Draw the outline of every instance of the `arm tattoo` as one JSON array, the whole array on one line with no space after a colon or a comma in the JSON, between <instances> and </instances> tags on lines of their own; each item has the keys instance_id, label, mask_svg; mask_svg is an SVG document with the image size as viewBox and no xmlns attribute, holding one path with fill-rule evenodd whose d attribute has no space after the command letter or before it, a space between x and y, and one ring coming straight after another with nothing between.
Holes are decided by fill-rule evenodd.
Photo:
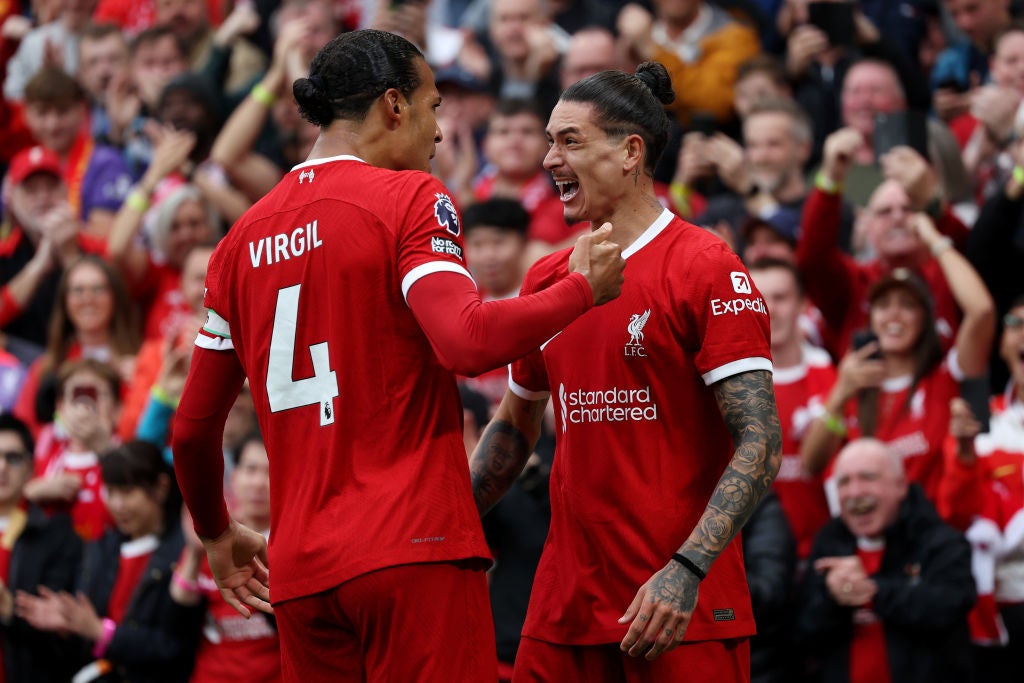
<instances>
[{"instance_id":1,"label":"arm tattoo","mask_svg":"<svg viewBox=\"0 0 1024 683\"><path fill-rule=\"evenodd\" d=\"M722 476L697 527L684 546L689 557L705 570L745 524L772 483L781 463L781 434L771 375L768 371L759 370L738 374L718 382L714 388L720 411L733 439L734 455Z\"/></svg>"},{"instance_id":2,"label":"arm tattoo","mask_svg":"<svg viewBox=\"0 0 1024 683\"><path fill-rule=\"evenodd\" d=\"M496 420L488 426L474 452L470 462L470 470L473 494L478 510L482 515L489 511L507 491L521 472L532 450L527 438L522 431L509 422Z\"/></svg>"}]
</instances>

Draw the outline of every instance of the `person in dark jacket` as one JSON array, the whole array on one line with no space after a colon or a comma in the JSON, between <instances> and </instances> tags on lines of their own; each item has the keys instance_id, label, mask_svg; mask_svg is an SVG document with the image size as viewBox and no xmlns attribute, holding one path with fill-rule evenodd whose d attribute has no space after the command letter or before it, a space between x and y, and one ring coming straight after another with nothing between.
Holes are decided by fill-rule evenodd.
<instances>
[{"instance_id":1,"label":"person in dark jacket","mask_svg":"<svg viewBox=\"0 0 1024 683\"><path fill-rule=\"evenodd\" d=\"M75 663L111 675L103 681L169 683L187 680L199 638L203 613L202 607L183 607L172 600L169 589L174 566L182 552L184 541L180 521L180 499L158 447L135 440L113 449L101 457L102 476L108 492L107 503L117 527L86 547L78 594L43 592L41 597L18 596L17 611L37 628L74 634L79 646Z\"/></svg>"},{"instance_id":2,"label":"person in dark jacket","mask_svg":"<svg viewBox=\"0 0 1024 683\"><path fill-rule=\"evenodd\" d=\"M976 598L972 576L970 546L964 537L943 522L918 486L906 483L901 459L882 442L872 439L855 439L838 455L834 469L841 515L828 523L817 536L810 557L812 568L802 590L797 631L808 651L820 654L824 683L875 683L883 679L901 683L961 683L971 680L967 615Z\"/></svg>"},{"instance_id":3,"label":"person in dark jacket","mask_svg":"<svg viewBox=\"0 0 1024 683\"><path fill-rule=\"evenodd\" d=\"M1 678L8 683L47 683L67 680L73 672L66 665L66 644L59 636L36 630L14 612L14 595L35 593L40 585L54 591L70 590L81 562L82 544L67 515L46 516L41 509L26 502L22 494L25 483L33 476L33 443L28 427L14 416L0 414L0 664L3 668Z\"/></svg>"},{"instance_id":4,"label":"person in dark jacket","mask_svg":"<svg viewBox=\"0 0 1024 683\"><path fill-rule=\"evenodd\" d=\"M742 530L743 556L758 634L751 639L751 683L789 683L792 679L793 664L791 636L793 585L797 562L796 543L779 499L774 491L768 491Z\"/></svg>"}]
</instances>

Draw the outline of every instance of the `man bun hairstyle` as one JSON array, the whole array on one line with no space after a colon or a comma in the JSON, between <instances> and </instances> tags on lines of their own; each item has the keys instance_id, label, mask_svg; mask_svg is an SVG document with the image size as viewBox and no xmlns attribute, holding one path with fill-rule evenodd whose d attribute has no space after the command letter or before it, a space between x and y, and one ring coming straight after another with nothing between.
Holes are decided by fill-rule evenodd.
<instances>
[{"instance_id":1,"label":"man bun hairstyle","mask_svg":"<svg viewBox=\"0 0 1024 683\"><path fill-rule=\"evenodd\" d=\"M592 104L597 125L610 137L619 138L635 134L642 138L645 146L644 169L651 176L667 144L669 132L669 120L663 106L676 100L667 70L659 62L644 62L638 66L634 75L612 70L599 72L577 82L568 87L560 97L561 101Z\"/></svg>"},{"instance_id":2,"label":"man bun hairstyle","mask_svg":"<svg viewBox=\"0 0 1024 683\"><path fill-rule=\"evenodd\" d=\"M319 127L327 127L336 119L362 121L374 101L390 88L395 88L407 99L422 84L415 63L424 56L411 42L395 34L373 29L365 29L341 34L325 45L311 62L309 77L297 79L293 84L293 94L303 118Z\"/></svg>"},{"instance_id":3,"label":"man bun hairstyle","mask_svg":"<svg viewBox=\"0 0 1024 683\"><path fill-rule=\"evenodd\" d=\"M667 69L661 63L649 61L640 64L637 68L635 74L637 78L643 82L663 105L671 104L675 99L675 95Z\"/></svg>"}]
</instances>

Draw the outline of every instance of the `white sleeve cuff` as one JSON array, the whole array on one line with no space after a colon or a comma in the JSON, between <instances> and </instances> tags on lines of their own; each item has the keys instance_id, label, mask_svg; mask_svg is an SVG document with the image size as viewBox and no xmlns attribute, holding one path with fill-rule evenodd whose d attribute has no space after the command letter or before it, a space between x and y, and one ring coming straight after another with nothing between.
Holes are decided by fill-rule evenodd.
<instances>
[{"instance_id":1,"label":"white sleeve cuff","mask_svg":"<svg viewBox=\"0 0 1024 683\"><path fill-rule=\"evenodd\" d=\"M734 361L718 367L702 375L702 379L707 387L723 379L746 372L758 370L766 370L771 373L773 370L773 365L769 359L761 357L752 357Z\"/></svg>"},{"instance_id":2,"label":"white sleeve cuff","mask_svg":"<svg viewBox=\"0 0 1024 683\"><path fill-rule=\"evenodd\" d=\"M420 279L430 274L441 272L449 272L458 273L466 276L475 283L470 273L463 266L453 263L445 261L434 261L419 265L410 270L405 276L402 281L402 290L403 298L407 300L407 294L412 285Z\"/></svg>"}]
</instances>

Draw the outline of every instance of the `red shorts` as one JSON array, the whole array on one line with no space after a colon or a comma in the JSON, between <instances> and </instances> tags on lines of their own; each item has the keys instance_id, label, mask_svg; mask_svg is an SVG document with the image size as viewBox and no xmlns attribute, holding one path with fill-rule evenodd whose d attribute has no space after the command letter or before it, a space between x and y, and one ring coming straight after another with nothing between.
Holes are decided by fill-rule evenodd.
<instances>
[{"instance_id":1,"label":"red shorts","mask_svg":"<svg viewBox=\"0 0 1024 683\"><path fill-rule=\"evenodd\" d=\"M668 681L714 681L718 683L750 683L750 658L749 639L743 638L720 641L685 642L672 651L661 655L652 662L640 657L634 658L620 651L618 644L587 646L561 645L523 637L518 650L512 683L662 683Z\"/></svg>"},{"instance_id":2,"label":"red shorts","mask_svg":"<svg viewBox=\"0 0 1024 683\"><path fill-rule=\"evenodd\" d=\"M325 592L280 603L274 606L281 644L283 680L287 683L415 681L445 683L494 683L497 679L496 646L485 575L479 564L458 562L406 565L382 569L353 579Z\"/></svg>"}]
</instances>

